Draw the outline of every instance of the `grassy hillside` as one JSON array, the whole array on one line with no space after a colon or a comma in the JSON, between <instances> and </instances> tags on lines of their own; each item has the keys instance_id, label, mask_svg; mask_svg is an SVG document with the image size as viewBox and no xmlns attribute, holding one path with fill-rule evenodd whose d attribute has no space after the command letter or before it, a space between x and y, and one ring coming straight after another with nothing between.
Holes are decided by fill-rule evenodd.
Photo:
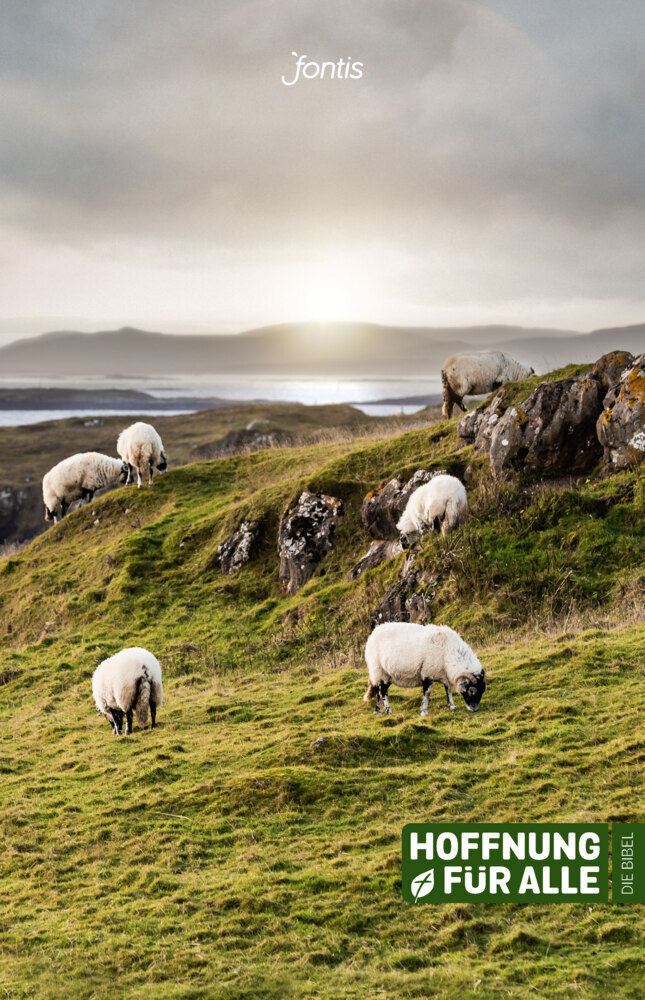
<instances>
[{"instance_id":1,"label":"grassy hillside","mask_svg":"<svg viewBox=\"0 0 645 1000\"><path fill-rule=\"evenodd\" d=\"M145 998L418 998L641 997L644 908L603 905L410 907L400 899L400 836L403 823L416 821L633 820L643 817L643 706L645 483L634 473L573 483L493 485L484 461L457 447L454 421L384 439L339 440L188 465L159 478L152 491L119 490L72 514L16 556L0 562L0 790L2 795L3 877L0 886L0 978L8 998ZM393 475L409 475L420 467L462 471L471 464L469 525L450 537L424 539L416 562L431 581L433 621L451 624L474 646L492 679L479 713L449 712L436 692L428 720L419 718L419 692L392 689L393 717L378 719L362 701L366 679L361 657L372 611L401 570L403 555L350 583L346 573L370 545L359 516L363 494ZM166 699L156 728L116 740L92 707L90 677L100 659L133 643L147 646L162 660ZM347 512L333 551L296 597L286 597L277 579L276 535L279 516L305 485L343 498ZM218 546L247 515L261 522L259 553L236 577L223 577L214 564Z\"/></svg>"},{"instance_id":2,"label":"grassy hillside","mask_svg":"<svg viewBox=\"0 0 645 1000\"><path fill-rule=\"evenodd\" d=\"M234 405L194 413L165 416L146 416L142 418L156 426L162 436L172 467L207 457L231 434L239 433L255 421L262 421L260 433L298 442L351 438L355 433L378 434L438 420L439 408L428 408L420 414L387 418L370 417L350 405L342 404L316 405L260 403ZM137 418L127 414L94 418L80 417L48 421L16 427L0 427L0 545L4 539L14 541L32 537L44 529L41 486L42 477L52 466L70 454L93 450L115 456L117 436L122 429ZM2 493L7 489L14 493L21 490L24 495L16 514L2 515Z\"/></svg>"}]
</instances>

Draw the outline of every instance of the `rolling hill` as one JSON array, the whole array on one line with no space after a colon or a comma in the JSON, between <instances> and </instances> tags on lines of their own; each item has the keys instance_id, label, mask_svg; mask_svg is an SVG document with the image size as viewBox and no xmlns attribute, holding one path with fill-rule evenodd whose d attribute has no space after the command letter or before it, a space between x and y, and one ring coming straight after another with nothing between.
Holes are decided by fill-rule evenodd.
<instances>
[{"instance_id":1,"label":"rolling hill","mask_svg":"<svg viewBox=\"0 0 645 1000\"><path fill-rule=\"evenodd\" d=\"M544 372L573 360L581 362L592 361L606 351L619 348L638 354L645 350L645 325L595 331L588 334L514 327L419 328L350 323L308 323L268 327L236 335L207 336L162 334L130 328L91 334L61 331L19 340L0 349L0 372L3 377L42 376L66 378L123 375L141 378L164 375L275 375L377 377L436 375L447 355L470 349L504 349Z\"/></svg>"}]
</instances>

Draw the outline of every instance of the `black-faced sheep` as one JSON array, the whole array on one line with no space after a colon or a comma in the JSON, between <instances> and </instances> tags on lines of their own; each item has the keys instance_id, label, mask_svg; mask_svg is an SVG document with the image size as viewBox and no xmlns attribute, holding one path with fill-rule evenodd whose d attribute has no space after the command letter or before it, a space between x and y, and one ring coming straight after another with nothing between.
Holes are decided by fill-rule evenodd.
<instances>
[{"instance_id":1,"label":"black-faced sheep","mask_svg":"<svg viewBox=\"0 0 645 1000\"><path fill-rule=\"evenodd\" d=\"M134 647L124 649L101 663L95 670L92 680L93 695L99 713L105 717L112 727L115 735L121 735L124 717L126 721L125 735L132 733L133 714L136 710L137 720L140 726L146 726L149 707L152 729L156 724L156 711L163 701L163 690L160 664L150 652L142 648Z\"/></svg>"},{"instance_id":2,"label":"black-faced sheep","mask_svg":"<svg viewBox=\"0 0 645 1000\"><path fill-rule=\"evenodd\" d=\"M147 423L139 421L134 423L120 433L117 444L117 452L127 464L128 470L127 485L133 482L135 469L137 474L137 486L141 489L143 476L147 469L149 477L149 486L153 486L154 469L164 472L167 468L167 460L161 438L153 426Z\"/></svg>"},{"instance_id":3,"label":"black-faced sheep","mask_svg":"<svg viewBox=\"0 0 645 1000\"><path fill-rule=\"evenodd\" d=\"M442 534L446 534L466 521L468 510L467 494L464 486L456 477L446 474L441 474L434 477L411 494L404 511L397 524L397 528L401 534L401 543L404 548L408 547L429 530L441 530Z\"/></svg>"},{"instance_id":4,"label":"black-faced sheep","mask_svg":"<svg viewBox=\"0 0 645 1000\"><path fill-rule=\"evenodd\" d=\"M376 627L367 641L365 652L369 681L364 700L368 701L377 695L376 713L392 714L387 693L392 683L402 687L422 687L421 716L427 716L429 696L433 681L438 680L445 686L448 707L454 711L455 705L452 696L452 688L462 695L469 711L477 711L482 696L486 688L484 669L472 650L455 631L447 626L425 625L389 621Z\"/></svg>"},{"instance_id":5,"label":"black-faced sheep","mask_svg":"<svg viewBox=\"0 0 645 1000\"><path fill-rule=\"evenodd\" d=\"M442 416L451 417L454 403L465 411L463 400L465 396L487 394L495 390L506 382L524 379L535 373L534 369L523 364L505 353L497 352L478 352L457 354L447 359L443 366L441 373L443 396Z\"/></svg>"},{"instance_id":6,"label":"black-faced sheep","mask_svg":"<svg viewBox=\"0 0 645 1000\"><path fill-rule=\"evenodd\" d=\"M71 503L79 500L89 502L97 490L126 481L128 469L124 462L96 452L88 452L74 455L64 459L45 474L42 485L46 521L54 521L64 517Z\"/></svg>"}]
</instances>

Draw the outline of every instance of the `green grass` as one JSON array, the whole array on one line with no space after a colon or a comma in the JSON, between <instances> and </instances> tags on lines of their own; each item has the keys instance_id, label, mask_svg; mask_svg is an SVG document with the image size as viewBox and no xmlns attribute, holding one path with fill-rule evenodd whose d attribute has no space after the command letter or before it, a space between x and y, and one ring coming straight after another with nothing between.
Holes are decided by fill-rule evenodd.
<instances>
[{"instance_id":1,"label":"green grass","mask_svg":"<svg viewBox=\"0 0 645 1000\"><path fill-rule=\"evenodd\" d=\"M335 441L182 467L157 480L152 490L119 490L68 516L17 556L0 562L0 785L3 846L0 897L0 996L11 998L227 998L495 998L641 997L644 908L606 905L411 907L400 898L400 837L403 824L416 821L627 821L643 819L643 704L645 488L635 473L591 479L575 488L491 483L484 461L457 449L455 421L381 440ZM417 564L431 580L433 620L452 624L476 649L491 679L479 713L450 712L435 692L428 720L419 717L420 692L392 691L393 717L377 719L362 700L366 680L362 657L371 611L402 568L403 556L350 583L346 574L371 541L359 522L364 493L394 475L407 476L420 467L462 471L471 464L471 518L464 529L446 538L427 537L417 552ZM162 659L166 700L157 727L117 741L92 707L90 677L100 659L132 643L147 646ZM347 511L333 550L298 596L286 596L277 579L276 532L280 515L306 485L342 497ZM216 546L248 515L262 523L258 555L236 577L223 577L215 567Z\"/></svg>"}]
</instances>

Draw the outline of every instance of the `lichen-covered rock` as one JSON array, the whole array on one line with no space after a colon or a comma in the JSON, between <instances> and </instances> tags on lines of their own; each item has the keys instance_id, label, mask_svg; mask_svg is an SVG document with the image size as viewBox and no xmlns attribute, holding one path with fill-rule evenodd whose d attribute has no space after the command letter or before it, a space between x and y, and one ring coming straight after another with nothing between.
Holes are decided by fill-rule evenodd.
<instances>
[{"instance_id":1,"label":"lichen-covered rock","mask_svg":"<svg viewBox=\"0 0 645 1000\"><path fill-rule=\"evenodd\" d=\"M396 525L402 514L410 496L417 488L428 482L436 475L446 470L437 470L430 472L426 470L420 469L403 485L398 478L392 479L383 486L367 494L363 502L361 510L361 516L364 526L374 538L381 540L394 540L399 538L399 533Z\"/></svg>"},{"instance_id":2,"label":"lichen-covered rock","mask_svg":"<svg viewBox=\"0 0 645 1000\"><path fill-rule=\"evenodd\" d=\"M487 452L490 448L493 431L506 410L506 399L507 393L503 388L494 398L488 406L470 411L458 422L457 429L459 436L464 439L466 443L472 443L474 452L479 453Z\"/></svg>"},{"instance_id":3,"label":"lichen-covered rock","mask_svg":"<svg viewBox=\"0 0 645 1000\"><path fill-rule=\"evenodd\" d=\"M244 520L236 531L219 547L216 561L223 574L231 575L239 571L244 564L250 560L258 534L259 522Z\"/></svg>"},{"instance_id":4,"label":"lichen-covered rock","mask_svg":"<svg viewBox=\"0 0 645 1000\"><path fill-rule=\"evenodd\" d=\"M376 540L372 542L368 551L355 565L350 571L348 577L350 581L356 579L369 569L371 569L385 561L393 558L401 553L404 550L398 538L397 540L379 541Z\"/></svg>"},{"instance_id":5,"label":"lichen-covered rock","mask_svg":"<svg viewBox=\"0 0 645 1000\"><path fill-rule=\"evenodd\" d=\"M598 418L596 426L598 439L603 448L605 464L611 469L620 469L642 464L645 460L645 353L632 360L630 367L623 372L619 380L609 390L603 401L605 408Z\"/></svg>"},{"instance_id":6,"label":"lichen-covered rock","mask_svg":"<svg viewBox=\"0 0 645 1000\"><path fill-rule=\"evenodd\" d=\"M394 514L396 501L400 494L402 485L399 479L395 478L365 496L361 509L361 517L364 525L370 534L377 539L394 539L398 537L398 533L396 529L396 519Z\"/></svg>"},{"instance_id":7,"label":"lichen-covered rock","mask_svg":"<svg viewBox=\"0 0 645 1000\"><path fill-rule=\"evenodd\" d=\"M620 381L623 374L632 367L636 361L629 351L612 351L602 356L595 364L589 373L591 377L600 381L606 392L611 391Z\"/></svg>"},{"instance_id":8,"label":"lichen-covered rock","mask_svg":"<svg viewBox=\"0 0 645 1000\"><path fill-rule=\"evenodd\" d=\"M278 534L278 553L280 558L279 577L282 583L290 594L294 594L310 579L319 563L333 547L335 531L343 515L343 505L340 499L323 494L316 494L306 491L301 494L298 504L286 513L280 522Z\"/></svg>"},{"instance_id":9,"label":"lichen-covered rock","mask_svg":"<svg viewBox=\"0 0 645 1000\"><path fill-rule=\"evenodd\" d=\"M383 598L371 616L371 623L372 629L385 621L428 623L431 619L431 605L436 587L436 578L425 580L419 572L405 567L399 580L388 589Z\"/></svg>"},{"instance_id":10,"label":"lichen-covered rock","mask_svg":"<svg viewBox=\"0 0 645 1000\"><path fill-rule=\"evenodd\" d=\"M490 443L490 460L492 473L498 479L507 468L517 466L534 472L579 474L590 470L598 461L602 452L596 433L596 421L602 403L603 387L601 382L589 374L554 382L542 382L521 405L509 407L499 419L492 431Z\"/></svg>"}]
</instances>

